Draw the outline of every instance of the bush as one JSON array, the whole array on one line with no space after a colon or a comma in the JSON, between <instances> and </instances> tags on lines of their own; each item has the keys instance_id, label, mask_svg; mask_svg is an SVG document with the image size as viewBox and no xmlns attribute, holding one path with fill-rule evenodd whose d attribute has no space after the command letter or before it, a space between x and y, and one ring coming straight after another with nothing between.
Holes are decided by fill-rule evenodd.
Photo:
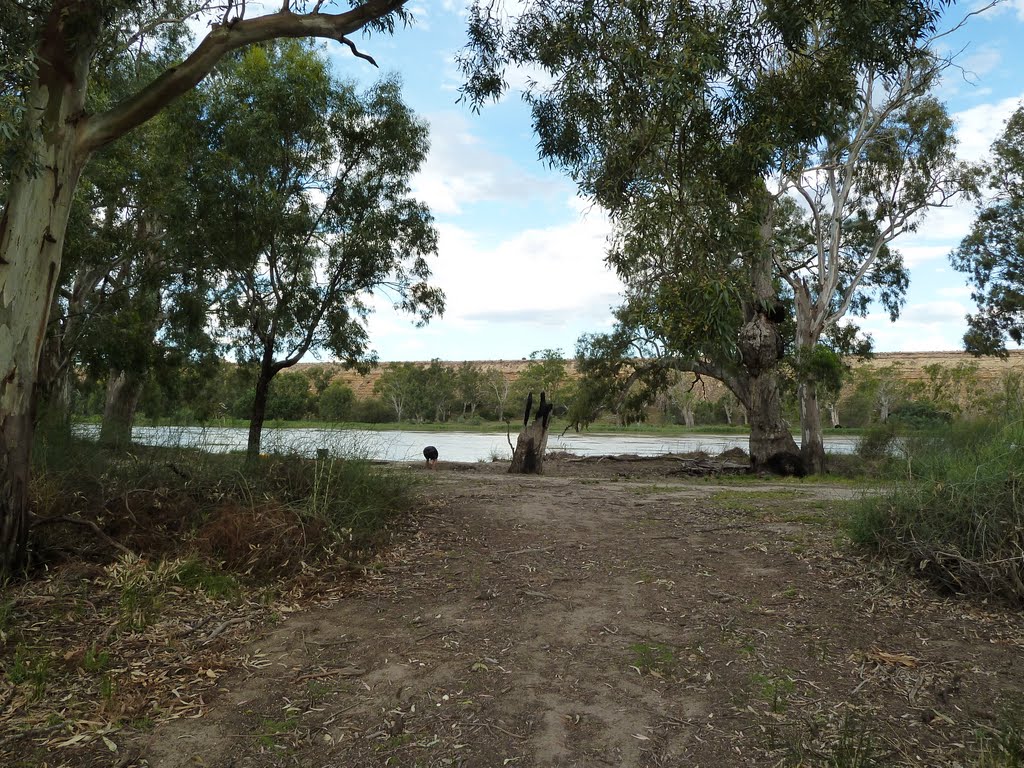
<instances>
[{"instance_id":1,"label":"bush","mask_svg":"<svg viewBox=\"0 0 1024 768\"><path fill-rule=\"evenodd\" d=\"M952 420L952 415L945 411L940 410L937 406L929 402L910 402L902 405L893 410L889 417L893 423L912 429L932 429L950 424Z\"/></svg>"},{"instance_id":2,"label":"bush","mask_svg":"<svg viewBox=\"0 0 1024 768\"><path fill-rule=\"evenodd\" d=\"M864 431L857 445L857 455L866 460L877 460L892 456L897 439L896 427L893 423L877 423L871 426Z\"/></svg>"},{"instance_id":3,"label":"bush","mask_svg":"<svg viewBox=\"0 0 1024 768\"><path fill-rule=\"evenodd\" d=\"M352 408L351 417L352 421L362 423L384 423L396 421L393 409L382 400L377 398L369 398L361 400L356 400Z\"/></svg>"},{"instance_id":4,"label":"bush","mask_svg":"<svg viewBox=\"0 0 1024 768\"><path fill-rule=\"evenodd\" d=\"M218 562L236 574L281 575L344 550L347 559L374 542L390 520L413 504L414 481L406 474L359 459L337 458L322 460L277 455L261 458L256 466L246 466L244 455L208 453L192 449L133 447L131 453L98 450L92 442L70 439L37 442L30 495L35 517L53 520L32 530L33 561L37 567L53 563L73 552L103 561L115 555L116 543L153 562L185 557L188 564L179 575L180 582L209 592L230 590L218 575ZM71 518L88 522L71 524L58 518ZM93 533L83 526L91 522L99 528Z\"/></svg>"},{"instance_id":5,"label":"bush","mask_svg":"<svg viewBox=\"0 0 1024 768\"><path fill-rule=\"evenodd\" d=\"M849 522L849 533L855 542L912 566L916 572L953 591L1000 596L1024 604L1024 450L1024 422L1005 424L975 422L961 423L936 431L911 435L902 446L908 477L883 495L863 500Z\"/></svg>"},{"instance_id":6,"label":"bush","mask_svg":"<svg viewBox=\"0 0 1024 768\"><path fill-rule=\"evenodd\" d=\"M320 418L326 421L333 422L347 421L351 416L355 399L354 391L347 385L340 381L336 381L329 384L320 395L318 406Z\"/></svg>"}]
</instances>

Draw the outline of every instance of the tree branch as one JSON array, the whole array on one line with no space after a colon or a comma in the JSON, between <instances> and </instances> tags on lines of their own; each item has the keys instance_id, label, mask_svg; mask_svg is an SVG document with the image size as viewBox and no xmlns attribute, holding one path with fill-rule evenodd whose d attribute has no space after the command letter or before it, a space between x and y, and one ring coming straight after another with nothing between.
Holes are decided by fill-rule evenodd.
<instances>
[{"instance_id":1,"label":"tree branch","mask_svg":"<svg viewBox=\"0 0 1024 768\"><path fill-rule=\"evenodd\" d=\"M349 47L353 55L367 61L375 67L379 68L377 63L372 56L360 52L352 41L346 37L343 36L339 38L339 42L343 43Z\"/></svg>"},{"instance_id":2,"label":"tree branch","mask_svg":"<svg viewBox=\"0 0 1024 768\"><path fill-rule=\"evenodd\" d=\"M319 37L344 41L345 36L400 9L407 0L368 0L361 5L341 14L296 14L290 11L281 11L251 19L244 19L215 27L184 62L168 70L136 94L104 113L87 119L82 129L79 148L85 152L94 151L150 119L169 103L193 88L212 71L222 57L231 51L249 45L279 38Z\"/></svg>"}]
</instances>

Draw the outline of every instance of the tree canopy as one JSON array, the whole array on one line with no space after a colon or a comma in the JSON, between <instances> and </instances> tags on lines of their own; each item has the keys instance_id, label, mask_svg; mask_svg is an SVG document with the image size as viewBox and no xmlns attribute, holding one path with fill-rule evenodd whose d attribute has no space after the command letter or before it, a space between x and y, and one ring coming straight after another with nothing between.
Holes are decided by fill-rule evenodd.
<instances>
[{"instance_id":1,"label":"tree canopy","mask_svg":"<svg viewBox=\"0 0 1024 768\"><path fill-rule=\"evenodd\" d=\"M0 183L5 202L0 221L0 575L7 575L20 565L27 551L28 482L39 365L49 315L57 288L69 216L82 174L93 153L146 122L201 82L227 54L250 45L280 38L325 37L346 43L356 56L371 60L347 36L359 30L391 33L397 23L410 20L404 0L309 0L283 0L277 9L263 7L254 15L248 15L245 0L2 0L0 34ZM103 79L133 66L163 45L172 48L188 38L188 21L209 18L210 30L188 54L183 44L168 63L139 85L122 92L104 94Z\"/></svg>"},{"instance_id":2,"label":"tree canopy","mask_svg":"<svg viewBox=\"0 0 1024 768\"><path fill-rule=\"evenodd\" d=\"M389 77L362 94L353 85L333 80L320 53L301 43L292 41L251 47L221 67L196 98L199 147L190 174L196 207L192 247L199 248L208 263L218 265L217 294L211 305L221 343L258 371L250 449L258 454L258 434L270 379L308 355L325 351L351 366L372 361L365 324L376 291L386 291L397 309L415 314L421 325L443 309L443 293L429 284L428 257L436 253L437 238L428 209L410 195L409 181L426 157L428 128L402 103L398 81Z\"/></svg>"},{"instance_id":3,"label":"tree canopy","mask_svg":"<svg viewBox=\"0 0 1024 768\"><path fill-rule=\"evenodd\" d=\"M974 289L972 295L979 312L968 316L968 330L963 338L967 350L976 354L1006 354L1006 338L1017 344L1024 344L1024 106L1020 106L1009 119L1002 134L991 147L991 158L980 170L987 193L979 201L971 230L951 256L953 267L967 274Z\"/></svg>"},{"instance_id":4,"label":"tree canopy","mask_svg":"<svg viewBox=\"0 0 1024 768\"><path fill-rule=\"evenodd\" d=\"M874 0L853 7L835 0L800 3L783 0L709 2L532 0L506 15L501 4L479 0L471 8L469 45L460 60L467 79L462 95L476 107L504 91L506 68L526 65L542 70L526 89L541 156L574 177L581 192L610 211L616 236L606 258L628 287L615 333L581 340L582 372L647 385L633 398L637 405L670 382L671 367L720 378L745 402L752 417L752 450L762 431L778 451L795 449L785 438L773 381L787 341L780 327L789 298L803 306L804 344L813 346L838 318L875 297L896 312L907 283L901 260L887 245L893 237L918 223L921 210L956 189L948 117L935 103L919 104L941 64L927 47L948 2ZM603 389L585 384L584 393Z\"/></svg>"}]
</instances>

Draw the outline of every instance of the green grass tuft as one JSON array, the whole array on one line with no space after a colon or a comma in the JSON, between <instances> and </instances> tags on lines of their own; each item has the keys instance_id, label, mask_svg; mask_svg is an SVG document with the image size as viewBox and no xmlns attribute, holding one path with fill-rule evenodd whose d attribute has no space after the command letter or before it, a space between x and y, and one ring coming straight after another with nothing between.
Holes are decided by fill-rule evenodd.
<instances>
[{"instance_id":1,"label":"green grass tuft","mask_svg":"<svg viewBox=\"0 0 1024 768\"><path fill-rule=\"evenodd\" d=\"M997 424L976 422L960 423L946 428L903 438L901 448L905 479L894 484L886 493L862 500L848 520L848 533L855 544L874 549L885 556L906 562L917 572L950 591L997 596L1024 603L1024 423Z\"/></svg>"}]
</instances>

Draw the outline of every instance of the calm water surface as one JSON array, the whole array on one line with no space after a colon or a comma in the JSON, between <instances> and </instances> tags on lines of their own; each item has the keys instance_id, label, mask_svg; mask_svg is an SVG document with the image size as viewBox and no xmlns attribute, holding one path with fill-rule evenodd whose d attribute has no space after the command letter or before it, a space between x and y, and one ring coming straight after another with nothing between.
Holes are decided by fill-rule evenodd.
<instances>
[{"instance_id":1,"label":"calm water surface","mask_svg":"<svg viewBox=\"0 0 1024 768\"><path fill-rule=\"evenodd\" d=\"M294 452L313 457L318 449L326 449L333 455L395 461L422 460L422 449L429 444L437 447L442 461L471 462L496 458L509 460L512 452L505 434L387 430L375 431L352 429L307 429L265 428L262 444L264 452ZM747 448L748 438L744 435L638 436L615 434L586 433L549 436L548 451L567 451L580 456L627 454L649 456L702 450L715 455L732 447ZM134 427L132 441L145 445L191 447L216 452L245 450L248 431L243 428L192 427ZM835 453L852 453L856 445L857 437L825 437L826 450ZM99 433L97 425L80 425L79 434L95 437Z\"/></svg>"}]
</instances>

